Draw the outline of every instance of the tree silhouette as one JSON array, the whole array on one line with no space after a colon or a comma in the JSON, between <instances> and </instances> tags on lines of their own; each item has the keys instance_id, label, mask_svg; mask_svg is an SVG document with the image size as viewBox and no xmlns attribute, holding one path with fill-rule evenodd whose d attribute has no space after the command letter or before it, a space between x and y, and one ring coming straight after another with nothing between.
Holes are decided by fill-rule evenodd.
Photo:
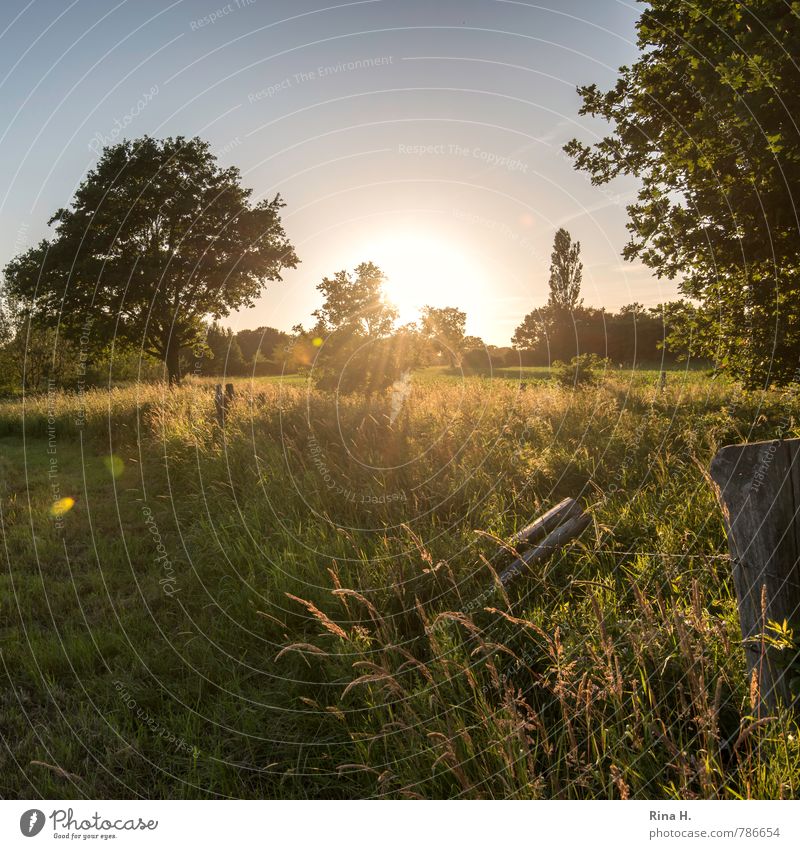
<instances>
[{"instance_id":1,"label":"tree silhouette","mask_svg":"<svg viewBox=\"0 0 800 849\"><path fill-rule=\"evenodd\" d=\"M323 306L314 312L318 324L310 334L299 328L300 351L307 350L308 336L317 347L313 359L313 371L318 387L345 393L363 391L369 396L384 389L396 380L408 361L410 348L391 336L397 316L397 309L386 299L384 291L385 276L378 266L371 262L361 262L352 274L345 270L323 279L317 288L324 296Z\"/></svg>"},{"instance_id":2,"label":"tree silhouette","mask_svg":"<svg viewBox=\"0 0 800 849\"><path fill-rule=\"evenodd\" d=\"M299 262L284 232L279 213L284 204L279 196L251 204L251 190L241 187L238 168L219 168L208 144L200 139L171 138L160 140L146 137L105 148L95 169L90 171L76 192L70 207L58 210L48 223L56 225L55 236L12 260L4 270L9 293L29 304L34 320L51 325L58 322L61 331L100 347L117 338L135 345L164 361L170 382L179 381L179 350L203 340L205 320L220 318L241 307L251 306L268 281L281 280L280 271ZM91 334L85 333L86 322L91 321Z\"/></svg>"},{"instance_id":3,"label":"tree silhouette","mask_svg":"<svg viewBox=\"0 0 800 849\"><path fill-rule=\"evenodd\" d=\"M582 302L580 295L583 265L580 259L580 242L573 242L568 231L560 227L555 234L550 268L549 285L550 289L548 304L555 313L572 313L581 306Z\"/></svg>"},{"instance_id":4,"label":"tree silhouette","mask_svg":"<svg viewBox=\"0 0 800 849\"><path fill-rule=\"evenodd\" d=\"M800 183L800 132L795 118L800 110L800 72L792 46L797 43L798 4L769 0L751 6L706 0L683 4L672 0L651 0L637 23L640 58L629 67L621 67L616 85L605 93L593 85L580 88L581 114L602 117L612 124L612 134L591 146L572 140L564 149L598 186L624 173L636 176L640 183L637 201L628 207L630 240L623 253L627 259L638 258L662 277L678 279L681 292L703 304L701 320L693 325L692 345L702 344L704 353L750 386L796 381L800 352L800 269L796 188Z\"/></svg>"},{"instance_id":5,"label":"tree silhouette","mask_svg":"<svg viewBox=\"0 0 800 849\"><path fill-rule=\"evenodd\" d=\"M583 265L580 256L580 242L573 242L570 234L562 227L555 232L549 277L549 295L547 304L528 313L514 332L512 343L515 348L530 350L543 349L547 351L547 361L552 357L561 358L573 356L577 353L576 326L584 312L580 295Z\"/></svg>"},{"instance_id":6,"label":"tree silhouette","mask_svg":"<svg viewBox=\"0 0 800 849\"><path fill-rule=\"evenodd\" d=\"M352 275L346 270L339 271L331 278L325 277L317 288L325 298L323 306L313 313L325 331L347 331L370 338L378 338L390 332L397 317L397 309L386 300L384 290L385 276L378 266L371 262L361 262Z\"/></svg>"}]
</instances>

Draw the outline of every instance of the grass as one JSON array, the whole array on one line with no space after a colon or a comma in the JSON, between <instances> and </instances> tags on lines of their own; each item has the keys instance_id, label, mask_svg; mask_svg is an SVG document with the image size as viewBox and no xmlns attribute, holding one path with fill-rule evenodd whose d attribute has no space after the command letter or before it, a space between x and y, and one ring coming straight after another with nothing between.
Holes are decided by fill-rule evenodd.
<instances>
[{"instance_id":1,"label":"grass","mask_svg":"<svg viewBox=\"0 0 800 849\"><path fill-rule=\"evenodd\" d=\"M366 401L311 392L303 381L241 380L223 430L215 423L211 379L173 390L153 384L0 402L0 503L5 567L0 577L0 797L166 797L795 798L800 786L798 728L786 712L758 723L747 684L721 517L703 471L720 444L796 432L794 393L752 394L698 372L672 372L662 393L655 371L609 372L600 386L570 392L543 380L455 378L437 370L415 377L408 396ZM565 495L579 496L592 512L593 524L578 544L505 592L498 588L488 561L497 543ZM54 500L75 499L63 516L51 515Z\"/></svg>"}]
</instances>

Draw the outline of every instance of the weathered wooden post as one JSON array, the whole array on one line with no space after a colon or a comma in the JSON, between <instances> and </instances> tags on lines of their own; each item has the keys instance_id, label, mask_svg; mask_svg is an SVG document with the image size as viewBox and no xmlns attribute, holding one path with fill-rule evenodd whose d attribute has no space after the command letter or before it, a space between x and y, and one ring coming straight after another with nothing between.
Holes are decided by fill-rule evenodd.
<instances>
[{"instance_id":1,"label":"weathered wooden post","mask_svg":"<svg viewBox=\"0 0 800 849\"><path fill-rule=\"evenodd\" d=\"M220 426L224 426L225 404L225 398L223 391L222 384L215 384L215 406L217 422Z\"/></svg>"},{"instance_id":2,"label":"weathered wooden post","mask_svg":"<svg viewBox=\"0 0 800 849\"><path fill-rule=\"evenodd\" d=\"M225 386L224 394L222 384L215 384L215 407L217 420L220 426L224 426L226 414L235 396L234 384L228 382Z\"/></svg>"},{"instance_id":3,"label":"weathered wooden post","mask_svg":"<svg viewBox=\"0 0 800 849\"><path fill-rule=\"evenodd\" d=\"M759 713L773 710L779 701L788 706L793 701L789 686L790 678L797 675L798 652L797 640L800 624L800 438L722 447L711 462L711 476L717 487L726 527L749 679L758 683ZM769 644L769 638L778 636L767 629L769 620L794 624L795 647L780 649Z\"/></svg>"}]
</instances>

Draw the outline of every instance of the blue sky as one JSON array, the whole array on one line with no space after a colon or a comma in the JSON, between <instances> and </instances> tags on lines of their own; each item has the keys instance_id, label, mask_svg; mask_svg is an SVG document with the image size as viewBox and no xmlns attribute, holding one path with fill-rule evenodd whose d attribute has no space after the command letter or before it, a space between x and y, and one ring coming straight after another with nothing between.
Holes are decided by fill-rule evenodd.
<instances>
[{"instance_id":1,"label":"blue sky","mask_svg":"<svg viewBox=\"0 0 800 849\"><path fill-rule=\"evenodd\" d=\"M524 313L546 301L549 256L554 229L563 225L583 244L585 303L612 308L636 300L650 306L674 296L675 287L620 259L626 238L624 205L636 187L629 179L599 189L574 170L560 148L574 134L589 141L604 129L598 122L578 118L577 84L613 85L616 68L636 57L634 24L642 7L634 2L565 0L539 4L506 0L371 0L331 5L303 0L184 0L177 2L76 0L3 0L0 21L0 264L47 234L46 220L69 199L103 144L125 136L200 135L209 140L224 165L236 164L257 196L284 195L284 223L303 263L267 290L255 308L230 317L233 328L273 325L285 329L307 320L320 301L315 288L322 276L371 258L385 270L404 319L425 303L465 307L469 331L494 344L505 344Z\"/></svg>"}]
</instances>

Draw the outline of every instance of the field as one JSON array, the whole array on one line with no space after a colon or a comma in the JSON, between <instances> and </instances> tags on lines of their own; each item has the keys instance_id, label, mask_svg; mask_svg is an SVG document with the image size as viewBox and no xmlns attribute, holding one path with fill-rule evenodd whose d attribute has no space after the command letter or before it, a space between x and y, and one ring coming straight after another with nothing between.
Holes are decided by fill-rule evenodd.
<instances>
[{"instance_id":1,"label":"field","mask_svg":"<svg viewBox=\"0 0 800 849\"><path fill-rule=\"evenodd\" d=\"M759 721L753 716L721 515L705 472L715 451L725 443L799 434L795 393L751 393L701 372L672 371L662 392L655 372L610 372L599 385L570 391L534 371L491 379L426 372L386 399L339 398L307 389L302 379L237 381L237 399L220 429L208 381L177 388L147 385L0 401L0 497L4 567L0 576L0 797L164 797L791 798L800 791L799 729L785 713ZM498 542L566 496L581 497L594 523L570 550L504 592L489 562Z\"/></svg>"}]
</instances>

